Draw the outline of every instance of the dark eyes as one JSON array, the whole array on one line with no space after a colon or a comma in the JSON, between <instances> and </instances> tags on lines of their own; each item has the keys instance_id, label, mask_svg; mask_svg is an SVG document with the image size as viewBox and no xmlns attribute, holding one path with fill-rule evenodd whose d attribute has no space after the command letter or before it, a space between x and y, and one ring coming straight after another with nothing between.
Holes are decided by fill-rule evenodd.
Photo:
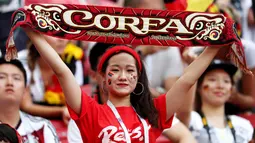
<instances>
[{"instance_id":1,"label":"dark eyes","mask_svg":"<svg viewBox=\"0 0 255 143\"><path fill-rule=\"evenodd\" d=\"M232 81L228 80L224 80L225 83L230 83Z\"/></svg>"},{"instance_id":2,"label":"dark eyes","mask_svg":"<svg viewBox=\"0 0 255 143\"><path fill-rule=\"evenodd\" d=\"M14 80L21 80L21 77L14 77Z\"/></svg>"},{"instance_id":3,"label":"dark eyes","mask_svg":"<svg viewBox=\"0 0 255 143\"><path fill-rule=\"evenodd\" d=\"M120 71L117 69L113 69L110 71Z\"/></svg>"},{"instance_id":4,"label":"dark eyes","mask_svg":"<svg viewBox=\"0 0 255 143\"><path fill-rule=\"evenodd\" d=\"M216 81L216 79L212 78L207 79L210 81Z\"/></svg>"},{"instance_id":5,"label":"dark eyes","mask_svg":"<svg viewBox=\"0 0 255 143\"><path fill-rule=\"evenodd\" d=\"M19 76L13 76L12 78L15 80L21 80L21 77ZM8 77L4 75L0 75L0 79L4 79Z\"/></svg>"},{"instance_id":6,"label":"dark eyes","mask_svg":"<svg viewBox=\"0 0 255 143\"><path fill-rule=\"evenodd\" d=\"M130 72L134 72L134 70L133 69L129 69L126 71Z\"/></svg>"},{"instance_id":7,"label":"dark eyes","mask_svg":"<svg viewBox=\"0 0 255 143\"><path fill-rule=\"evenodd\" d=\"M134 72L136 70L130 69L128 69L127 72ZM111 71L115 72L119 71L119 69L112 69Z\"/></svg>"}]
</instances>

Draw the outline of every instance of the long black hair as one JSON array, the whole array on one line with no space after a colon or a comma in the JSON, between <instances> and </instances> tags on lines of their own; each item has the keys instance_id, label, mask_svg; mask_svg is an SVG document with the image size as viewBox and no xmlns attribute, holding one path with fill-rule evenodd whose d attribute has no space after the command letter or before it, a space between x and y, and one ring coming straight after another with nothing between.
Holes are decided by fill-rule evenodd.
<instances>
[{"instance_id":1,"label":"long black hair","mask_svg":"<svg viewBox=\"0 0 255 143\"><path fill-rule=\"evenodd\" d=\"M149 84L148 79L145 68L144 64L142 62L142 68L140 73L138 73L138 83L139 81L142 85L143 83L143 87L139 84L137 84L135 89L134 92L131 93L130 100L132 105L135 109L138 115L145 119L148 119L149 123L154 127L158 127L158 112L154 105L154 103L152 99L151 93L149 89ZM113 54L110 56L108 58L104 63L102 67L102 71L105 75L106 72L106 69L108 65L109 59L113 56L125 52L123 51ZM138 63L136 59L136 66L138 72ZM143 89L143 92L139 95L134 94L136 93L140 93Z\"/></svg>"}]
</instances>

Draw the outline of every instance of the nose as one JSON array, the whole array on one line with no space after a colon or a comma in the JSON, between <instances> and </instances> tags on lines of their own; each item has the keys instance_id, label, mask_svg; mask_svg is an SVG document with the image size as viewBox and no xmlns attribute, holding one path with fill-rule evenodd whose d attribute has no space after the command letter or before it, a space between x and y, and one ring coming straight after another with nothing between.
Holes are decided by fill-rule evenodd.
<instances>
[{"instance_id":1,"label":"nose","mask_svg":"<svg viewBox=\"0 0 255 143\"><path fill-rule=\"evenodd\" d=\"M217 83L217 87L222 89L223 87L224 89L224 84L225 84L223 80L218 80Z\"/></svg>"},{"instance_id":2,"label":"nose","mask_svg":"<svg viewBox=\"0 0 255 143\"><path fill-rule=\"evenodd\" d=\"M125 71L121 71L120 75L119 76L119 80L122 81L126 81L127 80L126 73Z\"/></svg>"},{"instance_id":3,"label":"nose","mask_svg":"<svg viewBox=\"0 0 255 143\"><path fill-rule=\"evenodd\" d=\"M13 81L12 77L9 76L7 79L7 85L12 86L13 86Z\"/></svg>"}]
</instances>

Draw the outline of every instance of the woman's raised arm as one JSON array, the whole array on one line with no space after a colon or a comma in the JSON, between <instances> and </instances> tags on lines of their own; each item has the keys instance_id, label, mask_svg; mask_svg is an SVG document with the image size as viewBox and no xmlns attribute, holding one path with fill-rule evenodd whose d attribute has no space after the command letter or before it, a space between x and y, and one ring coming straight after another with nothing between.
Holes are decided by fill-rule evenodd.
<instances>
[{"instance_id":1,"label":"woman's raised arm","mask_svg":"<svg viewBox=\"0 0 255 143\"><path fill-rule=\"evenodd\" d=\"M210 64L213 59L217 53L219 51L220 47L208 47L199 55L200 56L188 66L185 70L183 74L176 82L168 92L167 91L166 97L166 101L167 115L166 119L168 119L182 106L186 106L182 104L184 104L186 96L189 95L188 93L191 88L196 82L203 73L207 68Z\"/></svg>"},{"instance_id":2,"label":"woman's raised arm","mask_svg":"<svg viewBox=\"0 0 255 143\"><path fill-rule=\"evenodd\" d=\"M69 106L78 114L80 114L81 106L81 91L80 87L76 81L76 80L73 74L60 57L57 53L45 39L41 34L35 32L31 29L29 28L25 28L24 30L35 46L40 55L49 65L51 67L58 78L65 96L66 101Z\"/></svg>"}]
</instances>

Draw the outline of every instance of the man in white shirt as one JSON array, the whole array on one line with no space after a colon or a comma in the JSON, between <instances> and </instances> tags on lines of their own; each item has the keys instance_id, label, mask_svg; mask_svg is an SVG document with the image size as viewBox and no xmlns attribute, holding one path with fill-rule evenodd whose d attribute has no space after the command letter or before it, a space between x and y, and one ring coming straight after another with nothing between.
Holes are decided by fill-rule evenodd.
<instances>
[{"instance_id":1,"label":"man in white shirt","mask_svg":"<svg viewBox=\"0 0 255 143\"><path fill-rule=\"evenodd\" d=\"M23 96L26 91L26 73L24 68L21 62L17 60L11 60L9 63L2 58L0 58L0 122L8 124L12 127L15 128L22 137L23 142L28 143L36 143L40 142L53 143L58 143L59 141L55 129L49 121L40 117L31 116L20 111L20 105Z\"/></svg>"}]
</instances>

